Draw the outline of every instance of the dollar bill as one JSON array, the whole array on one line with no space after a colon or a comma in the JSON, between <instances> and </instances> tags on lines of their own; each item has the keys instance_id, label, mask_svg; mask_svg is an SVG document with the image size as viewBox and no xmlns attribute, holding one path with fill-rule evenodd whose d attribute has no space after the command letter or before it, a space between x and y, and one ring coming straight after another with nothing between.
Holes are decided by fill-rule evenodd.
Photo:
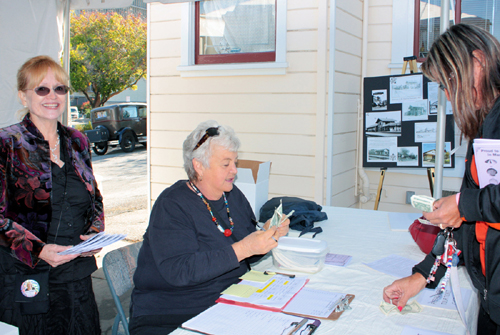
<instances>
[{"instance_id":1,"label":"dollar bill","mask_svg":"<svg viewBox=\"0 0 500 335\"><path fill-rule=\"evenodd\" d=\"M284 221L294 213L294 210L293 210L289 213L286 215L283 214L282 209L282 202L280 199L280 204L275 210L270 222L269 228L274 227L274 226L279 227L283 221Z\"/></svg>"},{"instance_id":2,"label":"dollar bill","mask_svg":"<svg viewBox=\"0 0 500 335\"><path fill-rule=\"evenodd\" d=\"M435 199L431 197L422 195L413 195L411 198L411 203L413 207L426 212L431 212L435 209L433 207L435 200Z\"/></svg>"},{"instance_id":3,"label":"dollar bill","mask_svg":"<svg viewBox=\"0 0 500 335\"><path fill-rule=\"evenodd\" d=\"M388 315L398 313L404 315L410 313L418 313L422 311L423 307L415 300L412 301L412 302L408 304L403 308L401 312L400 313L398 309L395 305L388 303L384 301L381 303L379 307L382 312L386 315Z\"/></svg>"}]
</instances>

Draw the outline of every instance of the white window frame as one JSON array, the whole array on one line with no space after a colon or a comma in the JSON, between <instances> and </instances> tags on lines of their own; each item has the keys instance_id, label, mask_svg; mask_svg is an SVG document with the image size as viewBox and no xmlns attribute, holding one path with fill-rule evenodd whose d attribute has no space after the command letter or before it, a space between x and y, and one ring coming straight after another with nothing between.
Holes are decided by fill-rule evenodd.
<instances>
[{"instance_id":1,"label":"white window frame","mask_svg":"<svg viewBox=\"0 0 500 335\"><path fill-rule=\"evenodd\" d=\"M227 76L256 75L284 75L288 66L286 59L286 42L287 26L286 21L287 5L286 0L276 0L276 60L272 62L232 63L228 64L208 64L196 65L194 56L195 48L195 2L182 3L182 8L181 49L181 64L177 68L181 73L181 77Z\"/></svg>"}]
</instances>

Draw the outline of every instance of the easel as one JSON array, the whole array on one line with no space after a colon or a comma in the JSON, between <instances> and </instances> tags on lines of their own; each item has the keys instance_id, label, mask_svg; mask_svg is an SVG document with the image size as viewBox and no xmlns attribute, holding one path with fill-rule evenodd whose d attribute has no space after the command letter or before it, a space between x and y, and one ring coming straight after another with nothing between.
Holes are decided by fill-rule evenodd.
<instances>
[{"instance_id":1,"label":"easel","mask_svg":"<svg viewBox=\"0 0 500 335\"><path fill-rule=\"evenodd\" d=\"M403 63L402 74L405 74L409 64L410 69L410 73L418 73L418 68L416 63L417 57L415 56L409 56L403 58L404 62ZM384 180L387 169L388 168L384 167L380 169L380 175L379 184L375 201L374 210L378 210ZM429 183L430 188L431 196L433 196L434 174L434 168L427 168L427 172Z\"/></svg>"},{"instance_id":2,"label":"easel","mask_svg":"<svg viewBox=\"0 0 500 335\"><path fill-rule=\"evenodd\" d=\"M403 58L404 61L402 70L402 74L405 74L407 68L409 64L410 67L410 73L416 73L418 72L418 68L416 63L417 57L415 56L409 56Z\"/></svg>"}]
</instances>

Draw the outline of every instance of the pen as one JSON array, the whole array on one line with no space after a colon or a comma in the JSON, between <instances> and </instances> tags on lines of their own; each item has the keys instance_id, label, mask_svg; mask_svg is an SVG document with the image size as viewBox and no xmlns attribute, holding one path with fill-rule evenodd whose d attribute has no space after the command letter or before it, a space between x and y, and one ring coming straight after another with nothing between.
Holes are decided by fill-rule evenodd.
<instances>
[{"instance_id":1,"label":"pen","mask_svg":"<svg viewBox=\"0 0 500 335\"><path fill-rule=\"evenodd\" d=\"M290 278L295 278L295 274L289 274L277 272L264 271L264 274L267 275L272 275L277 274L289 277Z\"/></svg>"}]
</instances>

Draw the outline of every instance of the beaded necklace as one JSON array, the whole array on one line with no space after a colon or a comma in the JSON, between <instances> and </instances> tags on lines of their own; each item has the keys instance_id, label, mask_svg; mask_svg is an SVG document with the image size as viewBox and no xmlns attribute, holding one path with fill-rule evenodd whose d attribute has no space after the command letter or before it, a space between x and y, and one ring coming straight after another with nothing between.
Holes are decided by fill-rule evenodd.
<instances>
[{"instance_id":1,"label":"beaded necklace","mask_svg":"<svg viewBox=\"0 0 500 335\"><path fill-rule=\"evenodd\" d=\"M192 187L195 192L201 199L207 207L207 208L211 215L213 221L219 230L220 231L227 237L232 235L232 232L234 227L234 223L231 216L230 217L230 212L228 204L227 199L224 192L223 193L224 201L226 206L228 218L230 223L230 228L228 229L224 229L217 221L208 202L199 189L190 181L189 182L190 186Z\"/></svg>"}]
</instances>

